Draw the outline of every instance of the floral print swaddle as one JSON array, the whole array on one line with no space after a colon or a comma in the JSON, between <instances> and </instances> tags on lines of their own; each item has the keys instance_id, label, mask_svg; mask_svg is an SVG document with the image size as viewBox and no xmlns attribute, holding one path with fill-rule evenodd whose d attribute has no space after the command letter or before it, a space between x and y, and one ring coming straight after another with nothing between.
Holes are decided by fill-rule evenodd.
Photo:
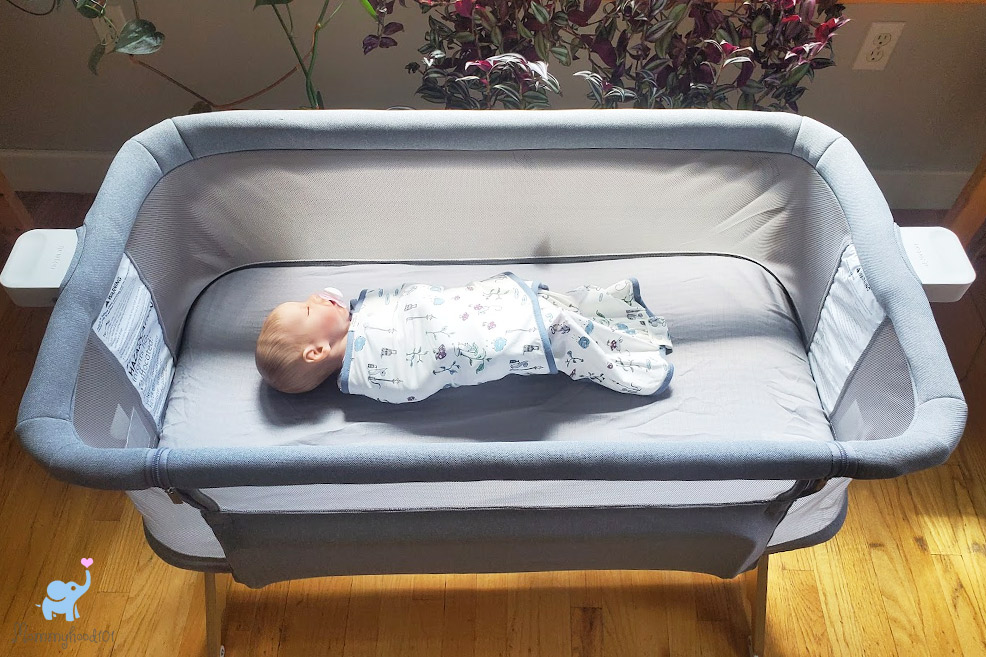
<instances>
[{"instance_id":1,"label":"floral print swaddle","mask_svg":"<svg viewBox=\"0 0 986 657\"><path fill-rule=\"evenodd\" d=\"M359 394L390 403L418 402L445 388L479 384L509 375L554 374L561 370L573 378L586 378L617 391L645 395L664 391L674 370L662 356L672 349L665 321L649 312L640 300L636 281L631 278L604 289L587 285L564 295L551 292L542 284L523 280L507 272L456 288L410 283L397 288L364 290L354 302L347 351L339 377L339 387L346 394Z\"/></svg>"}]
</instances>

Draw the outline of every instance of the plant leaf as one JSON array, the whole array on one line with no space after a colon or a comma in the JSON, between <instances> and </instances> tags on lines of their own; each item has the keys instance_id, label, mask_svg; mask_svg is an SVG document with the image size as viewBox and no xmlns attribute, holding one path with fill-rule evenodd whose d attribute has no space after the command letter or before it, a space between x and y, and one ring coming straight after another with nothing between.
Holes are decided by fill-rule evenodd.
<instances>
[{"instance_id":1,"label":"plant leaf","mask_svg":"<svg viewBox=\"0 0 986 657\"><path fill-rule=\"evenodd\" d=\"M572 61L571 53L566 46L557 46L550 49L550 51L562 65L567 66L571 65Z\"/></svg>"},{"instance_id":2,"label":"plant leaf","mask_svg":"<svg viewBox=\"0 0 986 657\"><path fill-rule=\"evenodd\" d=\"M547 9L536 1L531 3L530 8L536 19L539 23L546 24L550 21L550 15Z\"/></svg>"},{"instance_id":3,"label":"plant leaf","mask_svg":"<svg viewBox=\"0 0 986 657\"><path fill-rule=\"evenodd\" d=\"M404 26L400 23L395 22L391 22L386 24L383 30L383 34L389 36L395 34L399 32L404 31Z\"/></svg>"},{"instance_id":4,"label":"plant leaf","mask_svg":"<svg viewBox=\"0 0 986 657\"><path fill-rule=\"evenodd\" d=\"M135 19L124 25L116 42L114 50L121 53L139 55L155 53L162 45L165 37L162 33L157 31L153 23L142 19Z\"/></svg>"},{"instance_id":5,"label":"plant leaf","mask_svg":"<svg viewBox=\"0 0 986 657\"><path fill-rule=\"evenodd\" d=\"M737 109L744 110L754 110L755 95L748 93L742 93L740 97L737 105Z\"/></svg>"},{"instance_id":6,"label":"plant leaf","mask_svg":"<svg viewBox=\"0 0 986 657\"><path fill-rule=\"evenodd\" d=\"M106 45L103 43L98 43L93 49L89 56L88 65L89 69L94 75L98 75L97 68L99 62L106 52Z\"/></svg>"},{"instance_id":7,"label":"plant leaf","mask_svg":"<svg viewBox=\"0 0 986 657\"><path fill-rule=\"evenodd\" d=\"M378 15L374 7L370 4L369 0L360 0L361 4L365 10L374 20L378 20Z\"/></svg>"},{"instance_id":8,"label":"plant leaf","mask_svg":"<svg viewBox=\"0 0 986 657\"><path fill-rule=\"evenodd\" d=\"M100 17L105 13L105 6L93 0L76 0L75 4L76 8L81 15L87 18L92 19Z\"/></svg>"}]
</instances>

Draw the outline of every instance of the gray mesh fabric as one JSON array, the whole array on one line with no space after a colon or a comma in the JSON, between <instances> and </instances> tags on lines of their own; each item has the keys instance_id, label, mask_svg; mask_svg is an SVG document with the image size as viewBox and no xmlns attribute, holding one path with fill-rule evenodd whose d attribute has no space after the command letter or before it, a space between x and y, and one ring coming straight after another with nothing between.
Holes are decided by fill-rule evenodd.
<instances>
[{"instance_id":1,"label":"gray mesh fabric","mask_svg":"<svg viewBox=\"0 0 986 657\"><path fill-rule=\"evenodd\" d=\"M832 415L832 425L837 437L848 437L865 440L879 440L899 435L911 422L914 416L914 400L912 379L898 339L891 323L887 321L880 326L850 379Z\"/></svg>"},{"instance_id":2,"label":"gray mesh fabric","mask_svg":"<svg viewBox=\"0 0 986 657\"><path fill-rule=\"evenodd\" d=\"M217 155L187 163L164 178L144 201L126 248L156 296L170 345L176 344L187 309L207 283L233 267L274 260L452 260L496 258L508 261L531 257L604 255L660 252L717 252L741 255L765 264L792 294L797 312L810 331L848 228L828 186L808 164L790 155L769 153L599 149L595 150L451 151L251 151ZM490 193L436 194L429 181L444 180L452 172L460 180L480 182ZM528 190L524 195L491 191ZM387 181L420 181L397 185Z\"/></svg>"}]
</instances>

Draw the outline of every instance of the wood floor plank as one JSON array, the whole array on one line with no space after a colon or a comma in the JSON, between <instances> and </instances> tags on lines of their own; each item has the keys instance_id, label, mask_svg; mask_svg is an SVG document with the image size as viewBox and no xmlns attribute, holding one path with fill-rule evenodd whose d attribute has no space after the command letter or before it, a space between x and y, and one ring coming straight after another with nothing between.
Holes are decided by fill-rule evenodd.
<instances>
[{"instance_id":1,"label":"wood floor plank","mask_svg":"<svg viewBox=\"0 0 986 657\"><path fill-rule=\"evenodd\" d=\"M456 574L446 576L442 629L442 657L475 657L476 646L478 613L478 577L474 574Z\"/></svg>"},{"instance_id":2,"label":"wood floor plank","mask_svg":"<svg viewBox=\"0 0 986 657\"><path fill-rule=\"evenodd\" d=\"M343 654L347 657L371 657L376 655L380 624L381 604L380 582L383 578L379 576L358 576L352 578Z\"/></svg>"},{"instance_id":3,"label":"wood floor plank","mask_svg":"<svg viewBox=\"0 0 986 657\"><path fill-rule=\"evenodd\" d=\"M507 656L508 612L508 575L500 573L477 574L476 619L476 638L474 656L479 657L503 657Z\"/></svg>"},{"instance_id":4,"label":"wood floor plank","mask_svg":"<svg viewBox=\"0 0 986 657\"><path fill-rule=\"evenodd\" d=\"M956 635L962 654L968 657L986 655L986 635L982 623L982 607L976 596L975 586L972 582L971 576L961 555L932 555L931 559L935 566L935 574L941 586L941 591L948 602L949 617L957 631Z\"/></svg>"},{"instance_id":5,"label":"wood floor plank","mask_svg":"<svg viewBox=\"0 0 986 657\"><path fill-rule=\"evenodd\" d=\"M345 576L290 581L284 617L281 621L282 633L278 657L319 654L328 657L340 657L344 652L350 607L350 598L354 578Z\"/></svg>"}]
</instances>

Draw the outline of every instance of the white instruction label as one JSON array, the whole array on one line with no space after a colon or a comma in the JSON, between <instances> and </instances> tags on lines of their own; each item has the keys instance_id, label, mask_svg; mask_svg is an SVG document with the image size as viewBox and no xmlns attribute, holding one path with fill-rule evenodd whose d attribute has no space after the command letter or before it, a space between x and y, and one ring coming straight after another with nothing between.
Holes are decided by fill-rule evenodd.
<instances>
[{"instance_id":1,"label":"white instruction label","mask_svg":"<svg viewBox=\"0 0 986 657\"><path fill-rule=\"evenodd\" d=\"M159 425L174 372L174 363L164 339L164 334L157 317L150 292L143 283L129 258L125 255L121 262L115 279L104 305L93 326L94 332L115 356L140 395L144 406Z\"/></svg>"}]
</instances>

